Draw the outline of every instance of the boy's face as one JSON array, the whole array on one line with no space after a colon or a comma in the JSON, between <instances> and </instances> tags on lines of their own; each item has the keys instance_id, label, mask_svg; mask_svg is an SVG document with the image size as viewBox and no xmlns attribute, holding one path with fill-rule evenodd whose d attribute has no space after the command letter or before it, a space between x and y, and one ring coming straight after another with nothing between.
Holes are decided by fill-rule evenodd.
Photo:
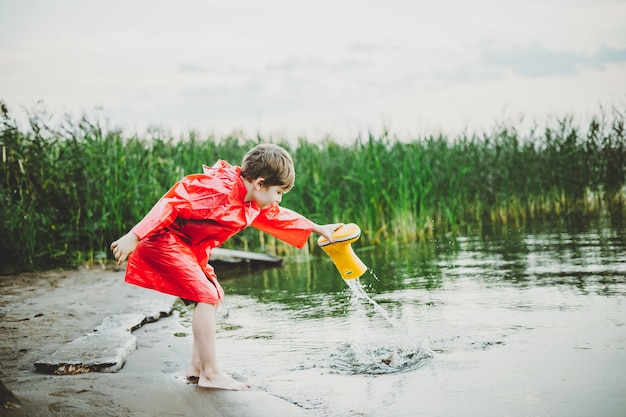
<instances>
[{"instance_id":1,"label":"boy's face","mask_svg":"<svg viewBox=\"0 0 626 417\"><path fill-rule=\"evenodd\" d=\"M262 185L257 182L255 185L255 191L253 195L253 198L259 208L263 209L275 203L280 203L282 200L282 196L285 192L284 188L280 186L276 185L268 187Z\"/></svg>"}]
</instances>

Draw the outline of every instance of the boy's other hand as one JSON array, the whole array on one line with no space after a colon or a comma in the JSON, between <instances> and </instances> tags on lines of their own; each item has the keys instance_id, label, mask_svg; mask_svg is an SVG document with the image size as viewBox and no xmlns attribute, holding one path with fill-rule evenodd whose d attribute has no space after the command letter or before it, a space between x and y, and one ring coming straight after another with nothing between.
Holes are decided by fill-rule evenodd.
<instances>
[{"instance_id":1,"label":"boy's other hand","mask_svg":"<svg viewBox=\"0 0 626 417\"><path fill-rule=\"evenodd\" d=\"M139 241L139 239L134 233L130 232L125 235L111 244L111 249L118 264L121 265L135 249Z\"/></svg>"}]
</instances>

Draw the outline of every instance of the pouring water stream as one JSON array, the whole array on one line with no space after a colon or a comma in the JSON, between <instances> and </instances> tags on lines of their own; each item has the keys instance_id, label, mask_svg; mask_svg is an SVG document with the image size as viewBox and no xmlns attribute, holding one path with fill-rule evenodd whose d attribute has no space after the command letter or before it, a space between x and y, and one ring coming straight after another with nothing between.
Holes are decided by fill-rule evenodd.
<instances>
[{"instance_id":1,"label":"pouring water stream","mask_svg":"<svg viewBox=\"0 0 626 417\"><path fill-rule=\"evenodd\" d=\"M392 340L381 344L374 341L369 341L364 345L347 343L339 347L337 353L331 355L331 368L343 373L356 374L382 374L399 372L417 368L423 364L425 359L432 357L432 353L424 342L418 345L412 341L407 332L405 328L403 334L406 341L402 343ZM352 292L358 305L358 300L365 300L396 329L401 329L397 322L375 301L368 295L360 281L360 277L368 271L377 279L373 271L366 266L353 251L351 244L359 238L361 231L355 223L343 225L332 234L336 243L332 244L325 238L320 236L318 243L331 258L337 269Z\"/></svg>"}]
</instances>

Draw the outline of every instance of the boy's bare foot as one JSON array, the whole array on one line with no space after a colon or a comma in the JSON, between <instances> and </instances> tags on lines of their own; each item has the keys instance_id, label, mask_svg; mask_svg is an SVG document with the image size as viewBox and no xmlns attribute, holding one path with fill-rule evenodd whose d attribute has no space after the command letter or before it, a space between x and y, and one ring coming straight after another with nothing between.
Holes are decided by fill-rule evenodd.
<instances>
[{"instance_id":1,"label":"boy's bare foot","mask_svg":"<svg viewBox=\"0 0 626 417\"><path fill-rule=\"evenodd\" d=\"M199 378L200 373L200 369L199 367L195 367L190 365L186 373L186 377L188 381L193 382L197 382Z\"/></svg>"},{"instance_id":2,"label":"boy's bare foot","mask_svg":"<svg viewBox=\"0 0 626 417\"><path fill-rule=\"evenodd\" d=\"M198 386L205 388L209 388L229 390L242 390L250 387L251 385L247 383L237 381L229 375L222 372L220 372L209 378L206 376L201 374L198 380Z\"/></svg>"}]
</instances>

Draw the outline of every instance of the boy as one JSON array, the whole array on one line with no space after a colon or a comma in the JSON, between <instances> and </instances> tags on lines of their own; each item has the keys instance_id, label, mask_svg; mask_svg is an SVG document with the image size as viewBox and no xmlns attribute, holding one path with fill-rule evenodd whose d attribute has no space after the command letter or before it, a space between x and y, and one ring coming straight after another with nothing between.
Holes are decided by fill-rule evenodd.
<instances>
[{"instance_id":1,"label":"boy","mask_svg":"<svg viewBox=\"0 0 626 417\"><path fill-rule=\"evenodd\" d=\"M295 172L291 157L284 149L272 144L263 144L255 147L244 156L241 168L220 160L211 168L203 165L204 173L187 176L173 186L131 231L111 244L111 250L120 266L128 257L125 281L129 283L180 297L187 303L196 303L192 320L193 342L192 359L186 375L190 379L196 379L200 387L236 390L247 388L249 384L239 382L219 369L216 352L216 313L218 304L223 301L224 294L212 267L208 264L211 249L220 246L230 237L248 226L252 226L299 248L303 247L311 233L315 232L333 242L332 233L344 223L318 225L297 213L279 206L283 195L294 186Z\"/></svg>"}]
</instances>

